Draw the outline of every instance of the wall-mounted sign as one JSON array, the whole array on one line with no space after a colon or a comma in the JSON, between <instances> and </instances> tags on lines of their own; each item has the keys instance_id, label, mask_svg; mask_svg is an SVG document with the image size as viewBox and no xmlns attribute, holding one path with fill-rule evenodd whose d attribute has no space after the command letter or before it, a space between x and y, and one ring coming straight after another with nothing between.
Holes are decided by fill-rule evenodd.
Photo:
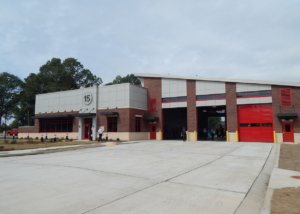
<instances>
[{"instance_id":1,"label":"wall-mounted sign","mask_svg":"<svg viewBox=\"0 0 300 214\"><path fill-rule=\"evenodd\" d=\"M91 93L89 92L85 92L83 95L83 102L86 106L87 105L91 104L92 100L92 98L93 98Z\"/></svg>"}]
</instances>

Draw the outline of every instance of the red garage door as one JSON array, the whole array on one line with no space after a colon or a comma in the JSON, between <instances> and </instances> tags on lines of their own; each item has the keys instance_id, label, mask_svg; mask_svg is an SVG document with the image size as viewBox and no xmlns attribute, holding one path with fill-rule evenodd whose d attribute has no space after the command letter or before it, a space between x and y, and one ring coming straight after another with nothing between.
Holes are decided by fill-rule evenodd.
<instances>
[{"instance_id":1,"label":"red garage door","mask_svg":"<svg viewBox=\"0 0 300 214\"><path fill-rule=\"evenodd\" d=\"M249 105L238 105L238 115L239 137L239 141L250 142L274 142L273 135L273 123L272 104L253 104Z\"/></svg>"}]
</instances>

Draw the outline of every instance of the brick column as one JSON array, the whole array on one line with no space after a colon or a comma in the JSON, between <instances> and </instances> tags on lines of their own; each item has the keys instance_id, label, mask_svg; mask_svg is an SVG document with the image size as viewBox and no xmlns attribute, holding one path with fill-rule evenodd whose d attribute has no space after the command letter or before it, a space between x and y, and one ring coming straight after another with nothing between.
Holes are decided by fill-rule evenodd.
<instances>
[{"instance_id":1,"label":"brick column","mask_svg":"<svg viewBox=\"0 0 300 214\"><path fill-rule=\"evenodd\" d=\"M190 134L194 133L194 131L198 132L197 127L197 117L196 98L196 81L194 80L187 80L187 130ZM194 139L195 138L191 139L194 140Z\"/></svg>"},{"instance_id":2,"label":"brick column","mask_svg":"<svg viewBox=\"0 0 300 214\"><path fill-rule=\"evenodd\" d=\"M226 116L227 130L229 134L229 141L235 141L235 133L238 129L237 107L236 100L236 83L229 83L227 82L225 83L226 87Z\"/></svg>"},{"instance_id":3,"label":"brick column","mask_svg":"<svg viewBox=\"0 0 300 214\"><path fill-rule=\"evenodd\" d=\"M152 117L158 117L159 119L156 124L157 133L159 131L163 131L162 128L163 119L162 116L162 103L161 82L162 81L161 78L146 78L145 76L144 81L144 87L147 88L147 93L148 111L150 108L150 98L156 98L157 110L156 112L149 112L147 116ZM148 128L148 131L150 131L150 128Z\"/></svg>"}]
</instances>

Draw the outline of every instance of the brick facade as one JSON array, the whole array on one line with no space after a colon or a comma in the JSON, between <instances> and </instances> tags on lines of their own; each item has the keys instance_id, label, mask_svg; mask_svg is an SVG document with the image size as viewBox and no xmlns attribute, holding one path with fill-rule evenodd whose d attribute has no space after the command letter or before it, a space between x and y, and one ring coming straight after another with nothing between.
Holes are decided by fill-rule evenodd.
<instances>
[{"instance_id":1,"label":"brick facade","mask_svg":"<svg viewBox=\"0 0 300 214\"><path fill-rule=\"evenodd\" d=\"M118 112L119 114L117 117L117 132L135 132L135 115L140 115L144 116L148 113L147 112L146 110L130 108L121 108L117 109L108 109L98 110L97 113L97 127L104 126L105 133L108 129L107 124L107 116L105 115L100 115L101 112L109 112L113 111L114 112ZM149 131L148 125L145 121L141 120L141 132L145 132Z\"/></svg>"},{"instance_id":2,"label":"brick facade","mask_svg":"<svg viewBox=\"0 0 300 214\"><path fill-rule=\"evenodd\" d=\"M272 100L273 114L273 118L274 130L278 133L282 133L282 119L285 119L283 118L278 118L277 115L279 113L299 113L298 117L289 119L293 119L294 133L300 133L300 118L299 120L300 112L300 88L296 87L276 86L272 85ZM281 107L280 92L281 87L282 88L291 88L292 100L292 106L288 107Z\"/></svg>"},{"instance_id":3,"label":"brick facade","mask_svg":"<svg viewBox=\"0 0 300 214\"><path fill-rule=\"evenodd\" d=\"M187 131L191 132L198 131L197 128L197 123L198 123L197 119L197 115L196 98L196 81L194 80L187 80Z\"/></svg>"},{"instance_id":4,"label":"brick facade","mask_svg":"<svg viewBox=\"0 0 300 214\"><path fill-rule=\"evenodd\" d=\"M237 113L236 94L236 83L230 83L226 82L225 84L226 92L226 118L227 128L228 132L234 132L238 130L238 122Z\"/></svg>"},{"instance_id":5,"label":"brick facade","mask_svg":"<svg viewBox=\"0 0 300 214\"><path fill-rule=\"evenodd\" d=\"M144 78L144 87L147 88L147 93L148 109L150 109L150 98L156 98L157 110L156 112L150 112L146 115L149 117L158 117L159 119L159 120L155 122L157 123L156 128L157 132L160 131L162 131L163 122L162 113L162 103L161 82L161 78ZM150 129L150 127L148 130L149 133Z\"/></svg>"},{"instance_id":6,"label":"brick facade","mask_svg":"<svg viewBox=\"0 0 300 214\"><path fill-rule=\"evenodd\" d=\"M34 119L34 126L27 126L19 127L19 133L39 133L40 131L39 119ZM74 111L72 112L57 112L53 113L39 114L35 114L35 116L57 116L58 118L62 115L64 115L68 114L68 115L80 113L78 111ZM73 120L73 131L71 132L78 132L79 117L74 117Z\"/></svg>"}]
</instances>

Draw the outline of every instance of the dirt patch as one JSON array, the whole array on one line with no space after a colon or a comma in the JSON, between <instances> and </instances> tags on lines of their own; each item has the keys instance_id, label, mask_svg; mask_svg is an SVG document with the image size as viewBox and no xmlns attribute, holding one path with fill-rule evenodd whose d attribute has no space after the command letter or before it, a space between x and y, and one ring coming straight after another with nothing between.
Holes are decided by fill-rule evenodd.
<instances>
[{"instance_id":1,"label":"dirt patch","mask_svg":"<svg viewBox=\"0 0 300 214\"><path fill-rule=\"evenodd\" d=\"M300 188L283 188L281 189L275 189L273 195L271 202L271 214L300 214Z\"/></svg>"},{"instance_id":2,"label":"dirt patch","mask_svg":"<svg viewBox=\"0 0 300 214\"><path fill-rule=\"evenodd\" d=\"M14 150L14 148L0 148L0 151L10 151Z\"/></svg>"},{"instance_id":3,"label":"dirt patch","mask_svg":"<svg viewBox=\"0 0 300 214\"><path fill-rule=\"evenodd\" d=\"M280 148L280 149L279 168L289 170L295 171L299 171L300 173L300 144L282 144ZM300 214L300 211L299 212Z\"/></svg>"}]
</instances>

